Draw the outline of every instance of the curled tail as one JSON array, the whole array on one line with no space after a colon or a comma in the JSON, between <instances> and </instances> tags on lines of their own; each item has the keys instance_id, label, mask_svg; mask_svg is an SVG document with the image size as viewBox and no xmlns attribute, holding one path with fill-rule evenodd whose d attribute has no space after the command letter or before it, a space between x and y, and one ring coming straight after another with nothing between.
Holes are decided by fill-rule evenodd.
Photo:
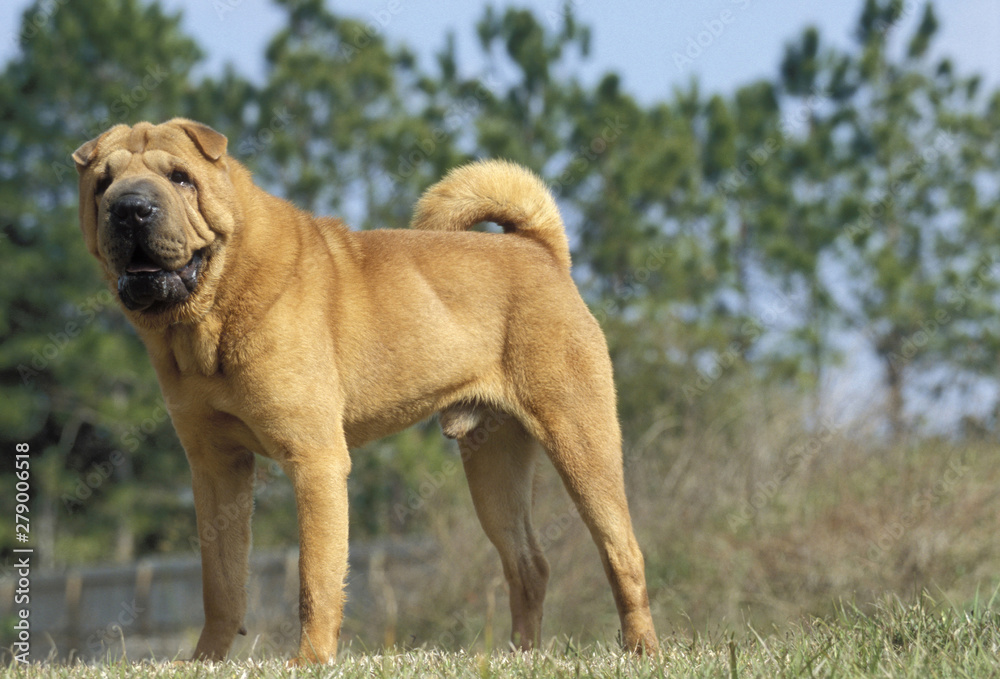
<instances>
[{"instance_id":1,"label":"curled tail","mask_svg":"<svg viewBox=\"0 0 1000 679\"><path fill-rule=\"evenodd\" d=\"M463 231L482 221L493 222L501 226L506 233L514 233L536 240L548 249L562 266L570 267L569 248L564 226L554 199L546 186L538 176L522 166L504 160L482 160L453 169L440 181L425 191L416 206L410 228L426 230Z\"/></svg>"}]
</instances>

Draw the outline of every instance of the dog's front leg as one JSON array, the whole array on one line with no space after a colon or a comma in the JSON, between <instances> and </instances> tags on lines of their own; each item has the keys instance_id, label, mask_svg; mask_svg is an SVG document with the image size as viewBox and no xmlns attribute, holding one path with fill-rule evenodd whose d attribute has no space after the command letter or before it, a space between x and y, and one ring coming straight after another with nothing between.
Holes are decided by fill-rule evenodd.
<instances>
[{"instance_id":1,"label":"dog's front leg","mask_svg":"<svg viewBox=\"0 0 1000 679\"><path fill-rule=\"evenodd\" d=\"M346 443L341 442L332 449L306 452L294 451L283 465L292 482L297 505L300 545L299 569L300 579L299 613L301 624L301 637L299 651L294 663L326 662L335 659L343 614L344 598L344 582L347 572L348 550L348 505L347 482L350 464Z\"/></svg>"},{"instance_id":2,"label":"dog's front leg","mask_svg":"<svg viewBox=\"0 0 1000 679\"><path fill-rule=\"evenodd\" d=\"M191 450L188 454L191 467L201 557L205 624L194 653L194 659L219 661L225 658L234 638L243 626L247 603L248 558L251 540L251 520L253 501L254 457L248 451L230 452Z\"/></svg>"}]
</instances>

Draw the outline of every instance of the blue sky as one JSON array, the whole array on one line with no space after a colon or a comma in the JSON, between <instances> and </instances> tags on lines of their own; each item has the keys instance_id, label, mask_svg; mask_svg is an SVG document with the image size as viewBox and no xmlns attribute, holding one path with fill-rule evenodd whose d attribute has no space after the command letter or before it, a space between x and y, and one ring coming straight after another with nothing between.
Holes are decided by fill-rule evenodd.
<instances>
[{"instance_id":1,"label":"blue sky","mask_svg":"<svg viewBox=\"0 0 1000 679\"><path fill-rule=\"evenodd\" d=\"M581 68L581 77L591 81L612 69L622 75L626 89L646 103L668 97L675 86L685 86L695 74L707 90L727 92L755 78L774 75L785 44L809 24L818 25L825 40L847 46L862 0L709 0L704 2L571 0L577 16L594 30L592 59ZM426 65L443 43L447 31L455 31L461 67L466 73L475 74L483 67L473 27L488 3L471 0L346 0L328 3L336 12L371 21L388 40L408 43ZM207 71L217 71L227 60L252 77L263 72L263 46L280 24L282 14L267 0L162 0L170 10L183 10L185 27L208 52ZM941 24L935 52L953 57L961 72L981 71L992 86L1000 85L1000 0L940 0L935 5ZM0 60L7 61L14 53L13 37L28 0L7 0L0 5ZM565 0L526 0L515 4L532 8L543 21L555 21ZM922 10L923 0L904 0L908 15L898 28L904 36L910 33ZM705 46L687 62L690 44L700 41ZM47 0L55 8L67 0Z\"/></svg>"}]
</instances>

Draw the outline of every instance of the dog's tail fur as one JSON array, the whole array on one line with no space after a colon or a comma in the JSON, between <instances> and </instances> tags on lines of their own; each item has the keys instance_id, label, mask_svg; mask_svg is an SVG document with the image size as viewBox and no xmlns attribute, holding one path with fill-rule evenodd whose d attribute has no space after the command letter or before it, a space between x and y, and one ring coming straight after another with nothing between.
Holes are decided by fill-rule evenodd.
<instances>
[{"instance_id":1,"label":"dog's tail fur","mask_svg":"<svg viewBox=\"0 0 1000 679\"><path fill-rule=\"evenodd\" d=\"M529 170L512 162L500 160L482 160L453 169L440 181L425 191L416 206L410 228L425 230L463 231L480 222L493 222L503 227L505 233L514 233L534 239L547 248L562 266L570 268L570 253L564 226L554 199L543 181Z\"/></svg>"}]
</instances>

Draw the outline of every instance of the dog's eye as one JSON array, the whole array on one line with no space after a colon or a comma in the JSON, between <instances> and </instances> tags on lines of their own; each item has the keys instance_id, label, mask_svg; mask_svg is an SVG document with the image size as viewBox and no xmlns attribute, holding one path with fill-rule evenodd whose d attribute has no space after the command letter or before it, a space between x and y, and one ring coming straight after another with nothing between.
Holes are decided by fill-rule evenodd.
<instances>
[{"instance_id":1,"label":"dog's eye","mask_svg":"<svg viewBox=\"0 0 1000 679\"><path fill-rule=\"evenodd\" d=\"M113 178L109 174L105 174L98 179L94 189L95 196L100 196L105 192L112 182Z\"/></svg>"},{"instance_id":2,"label":"dog's eye","mask_svg":"<svg viewBox=\"0 0 1000 679\"><path fill-rule=\"evenodd\" d=\"M181 186L191 186L193 185L188 174L181 170L172 170L168 176L170 181Z\"/></svg>"}]
</instances>

